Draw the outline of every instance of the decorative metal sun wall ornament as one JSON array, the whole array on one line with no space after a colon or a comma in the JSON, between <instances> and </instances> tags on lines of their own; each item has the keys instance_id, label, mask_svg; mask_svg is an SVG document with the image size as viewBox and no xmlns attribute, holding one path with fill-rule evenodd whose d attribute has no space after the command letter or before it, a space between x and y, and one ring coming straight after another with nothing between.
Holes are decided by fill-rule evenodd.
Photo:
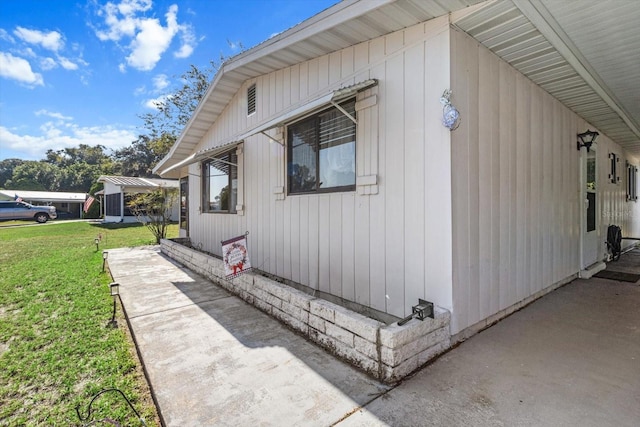
<instances>
[{"instance_id":1,"label":"decorative metal sun wall ornament","mask_svg":"<svg viewBox=\"0 0 640 427\"><path fill-rule=\"evenodd\" d=\"M443 94L440 99L440 101L443 105L443 122L444 126L448 128L452 131L457 129L460 124L460 115L458 110L452 105L450 100L452 92L449 88L443 92Z\"/></svg>"}]
</instances>

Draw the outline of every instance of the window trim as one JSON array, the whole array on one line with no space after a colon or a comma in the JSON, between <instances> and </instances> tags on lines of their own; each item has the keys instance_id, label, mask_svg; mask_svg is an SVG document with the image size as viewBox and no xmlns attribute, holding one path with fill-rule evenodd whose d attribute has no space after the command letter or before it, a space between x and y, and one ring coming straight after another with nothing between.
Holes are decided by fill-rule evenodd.
<instances>
[{"instance_id":1,"label":"window trim","mask_svg":"<svg viewBox=\"0 0 640 427\"><path fill-rule=\"evenodd\" d=\"M238 214L237 206L238 200L238 192L240 184L240 176L237 157L238 155L236 146L233 149L224 151L219 153L214 156L207 157L200 162L201 176L201 193L200 197L201 205L200 213L213 214ZM235 203L233 199L229 201L229 208L226 210L217 210L205 209L206 206L210 205L210 201L207 194L209 188L206 184L206 180L210 178L206 172L208 165L215 160L226 164L236 169L236 177L237 185ZM236 162L234 163L221 159L225 156L229 156L230 161L232 156L236 156ZM228 185L231 190L232 187L232 174L228 173Z\"/></svg>"},{"instance_id":2,"label":"window trim","mask_svg":"<svg viewBox=\"0 0 640 427\"><path fill-rule=\"evenodd\" d=\"M357 110L355 107L357 100L355 95L335 104L333 102L307 114L285 125L286 145L286 165L285 169L286 177L285 181L286 187L286 195L291 196L321 194L355 191L357 186L357 164L354 173L354 180L353 184L333 187L317 188L311 191L302 191L292 192L289 171L289 166L292 155L292 149L289 132L292 127L309 120L313 118L316 122L314 131L317 139L320 128L318 124L320 116L334 109L347 118L352 125L354 130L354 164L357 160L357 134L358 126L354 119L357 119ZM316 177L316 181L319 181L320 167L320 156L318 151L315 156ZM353 115L347 114L343 107L345 105L353 102L354 106Z\"/></svg>"},{"instance_id":3,"label":"window trim","mask_svg":"<svg viewBox=\"0 0 640 427\"><path fill-rule=\"evenodd\" d=\"M179 228L188 232L189 228L189 176L179 178L179 191L180 189L179 198Z\"/></svg>"}]
</instances>

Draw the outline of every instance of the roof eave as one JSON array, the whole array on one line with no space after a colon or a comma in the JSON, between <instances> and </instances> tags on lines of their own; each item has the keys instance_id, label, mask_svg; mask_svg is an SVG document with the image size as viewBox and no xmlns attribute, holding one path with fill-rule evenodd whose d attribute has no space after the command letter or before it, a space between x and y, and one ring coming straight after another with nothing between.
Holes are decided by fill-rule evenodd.
<instances>
[{"instance_id":1,"label":"roof eave","mask_svg":"<svg viewBox=\"0 0 640 427\"><path fill-rule=\"evenodd\" d=\"M173 158L175 153L180 147L214 92L222 78L228 73L301 41L309 38L324 31L329 28L381 7L387 4L395 2L396 0L363 1L359 0L345 0L311 17L299 24L229 59L222 64L209 87L185 127L167 155L159 161L153 169L153 173L165 177L160 171L166 170L172 165L167 163ZM179 175L171 174L172 178Z\"/></svg>"}]
</instances>

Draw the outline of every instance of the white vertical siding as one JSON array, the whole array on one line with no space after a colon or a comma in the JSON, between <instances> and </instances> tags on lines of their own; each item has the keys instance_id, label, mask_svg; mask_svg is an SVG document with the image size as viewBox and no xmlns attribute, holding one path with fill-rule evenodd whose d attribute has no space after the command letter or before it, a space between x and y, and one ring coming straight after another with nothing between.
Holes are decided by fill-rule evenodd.
<instances>
[{"instance_id":1,"label":"white vertical siding","mask_svg":"<svg viewBox=\"0 0 640 427\"><path fill-rule=\"evenodd\" d=\"M442 125L439 97L449 85L449 21L444 17L247 81L203 139L197 149L204 149L277 115L282 110L338 86L348 85L371 78L378 79L379 85L358 94L359 100L375 97L377 103L358 111L356 159L358 177L377 176L376 186L355 192L278 197L273 190L286 184L285 149L259 134L245 140L242 184L244 192L244 215L199 214L201 178L198 165L190 165L190 232L193 243L208 251L220 254L220 240L249 231L250 255L254 266L272 274L399 316L405 316L421 297L451 309L451 159L449 133ZM257 112L246 118L246 88L254 82L257 87Z\"/></svg>"},{"instance_id":2,"label":"white vertical siding","mask_svg":"<svg viewBox=\"0 0 640 427\"><path fill-rule=\"evenodd\" d=\"M464 33L454 30L451 34L451 76L454 103L460 111L462 119L461 127L452 133L453 301L452 333L456 333L578 272L580 267L580 226L583 198L579 180L580 154L576 149L576 134L590 126L548 94ZM602 217L599 223L600 241L606 240L606 228L611 222L605 216L622 217L619 222L626 234L637 233L638 203L626 201L626 183L625 152L604 135L598 139L598 195ZM621 156L621 182L617 184L607 183L609 151ZM599 257L603 258L605 249L604 244L599 247Z\"/></svg>"}]
</instances>

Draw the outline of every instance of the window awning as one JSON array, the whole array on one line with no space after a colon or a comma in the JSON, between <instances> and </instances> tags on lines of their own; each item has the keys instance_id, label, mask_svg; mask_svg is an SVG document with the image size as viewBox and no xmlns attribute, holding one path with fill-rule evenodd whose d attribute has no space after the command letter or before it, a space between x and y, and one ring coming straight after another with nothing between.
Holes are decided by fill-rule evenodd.
<instances>
[{"instance_id":1,"label":"window awning","mask_svg":"<svg viewBox=\"0 0 640 427\"><path fill-rule=\"evenodd\" d=\"M359 92L374 86L378 83L376 79L369 79L353 85L334 90L324 95L314 99L301 105L296 105L291 109L284 112L277 117L261 124L242 134L237 139L243 140L258 133L277 127L281 126L316 109L328 104L342 101L355 95Z\"/></svg>"},{"instance_id":2,"label":"window awning","mask_svg":"<svg viewBox=\"0 0 640 427\"><path fill-rule=\"evenodd\" d=\"M339 102L354 96L359 92L377 85L378 81L375 79L369 79L353 85L334 90L312 100L301 104L297 104L290 109L285 111L277 117L260 124L245 132L224 142L218 146L196 152L186 158L162 171L159 175L163 175L173 170L196 163L215 156L225 151L231 147L258 133L283 125L312 111L329 104Z\"/></svg>"},{"instance_id":3,"label":"window awning","mask_svg":"<svg viewBox=\"0 0 640 427\"><path fill-rule=\"evenodd\" d=\"M234 138L230 141L228 141L216 147L198 151L192 154L186 158L162 171L161 176L173 170L196 163L215 156L231 148L236 145L243 141L240 139Z\"/></svg>"}]
</instances>

